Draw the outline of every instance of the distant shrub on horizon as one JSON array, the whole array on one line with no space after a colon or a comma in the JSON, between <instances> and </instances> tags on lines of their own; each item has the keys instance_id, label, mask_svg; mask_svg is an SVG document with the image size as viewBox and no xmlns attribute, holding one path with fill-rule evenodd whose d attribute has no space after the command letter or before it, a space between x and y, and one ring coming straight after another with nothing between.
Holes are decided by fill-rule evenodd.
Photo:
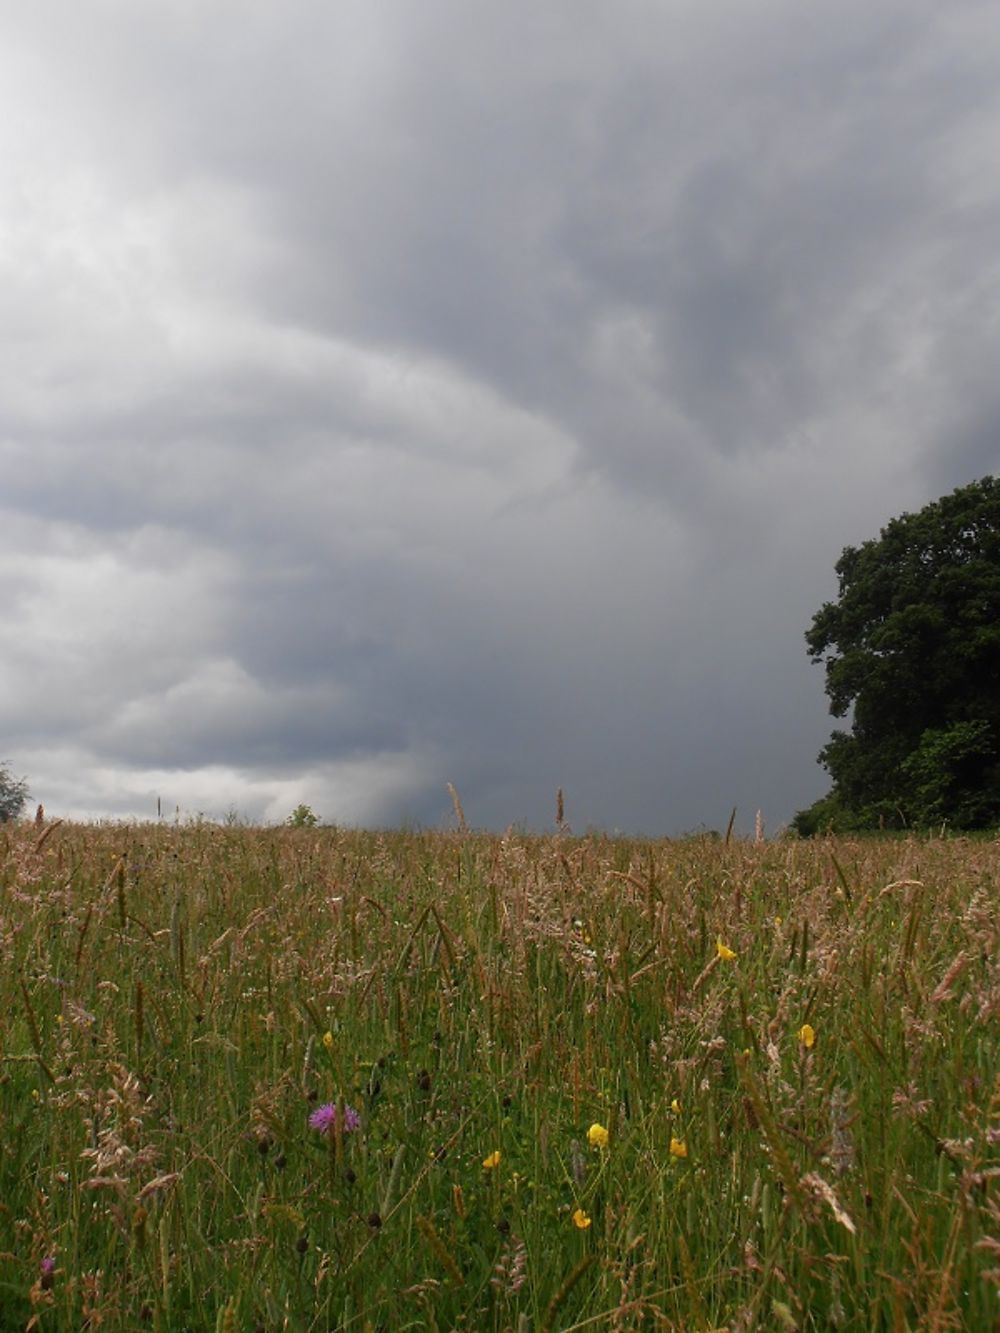
<instances>
[{"instance_id":1,"label":"distant shrub on horizon","mask_svg":"<svg viewBox=\"0 0 1000 1333\"><path fill-rule=\"evenodd\" d=\"M26 779L14 779L8 764L0 762L0 823L6 823L17 818L21 815L29 797L29 789Z\"/></svg>"}]
</instances>

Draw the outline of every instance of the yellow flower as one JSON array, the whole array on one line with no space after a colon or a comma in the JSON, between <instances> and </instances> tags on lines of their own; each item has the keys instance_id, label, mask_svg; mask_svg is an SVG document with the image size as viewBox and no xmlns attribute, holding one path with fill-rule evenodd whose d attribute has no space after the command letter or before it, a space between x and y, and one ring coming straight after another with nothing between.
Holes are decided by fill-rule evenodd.
<instances>
[{"instance_id":1,"label":"yellow flower","mask_svg":"<svg viewBox=\"0 0 1000 1333\"><path fill-rule=\"evenodd\" d=\"M578 1207L572 1214L572 1219L576 1227L581 1230L589 1228L592 1222L591 1218L583 1209Z\"/></svg>"},{"instance_id":2,"label":"yellow flower","mask_svg":"<svg viewBox=\"0 0 1000 1333\"><path fill-rule=\"evenodd\" d=\"M501 1159L501 1151L495 1150L483 1159L482 1165L485 1170L493 1170L499 1166Z\"/></svg>"},{"instance_id":3,"label":"yellow flower","mask_svg":"<svg viewBox=\"0 0 1000 1333\"><path fill-rule=\"evenodd\" d=\"M807 1049L811 1049L815 1045L816 1036L815 1031L811 1025L807 1023L800 1028L798 1035L799 1042Z\"/></svg>"},{"instance_id":4,"label":"yellow flower","mask_svg":"<svg viewBox=\"0 0 1000 1333\"><path fill-rule=\"evenodd\" d=\"M678 1098L672 1099L670 1110L674 1114L681 1114L681 1106Z\"/></svg>"},{"instance_id":5,"label":"yellow flower","mask_svg":"<svg viewBox=\"0 0 1000 1333\"><path fill-rule=\"evenodd\" d=\"M688 1154L686 1142L673 1136L670 1141L670 1154L675 1157L680 1158L686 1158Z\"/></svg>"},{"instance_id":6,"label":"yellow flower","mask_svg":"<svg viewBox=\"0 0 1000 1333\"><path fill-rule=\"evenodd\" d=\"M323 1045L328 1051L332 1050L334 1043L334 1038L331 1031L327 1030L324 1034L322 1040Z\"/></svg>"},{"instance_id":7,"label":"yellow flower","mask_svg":"<svg viewBox=\"0 0 1000 1333\"><path fill-rule=\"evenodd\" d=\"M590 1127L587 1133L588 1141L592 1147L600 1148L602 1149L607 1147L609 1140L609 1135L608 1130L599 1123L595 1122Z\"/></svg>"},{"instance_id":8,"label":"yellow flower","mask_svg":"<svg viewBox=\"0 0 1000 1333\"><path fill-rule=\"evenodd\" d=\"M717 956L724 961L731 961L737 957L736 952L727 946L723 941L720 934L717 938Z\"/></svg>"}]
</instances>

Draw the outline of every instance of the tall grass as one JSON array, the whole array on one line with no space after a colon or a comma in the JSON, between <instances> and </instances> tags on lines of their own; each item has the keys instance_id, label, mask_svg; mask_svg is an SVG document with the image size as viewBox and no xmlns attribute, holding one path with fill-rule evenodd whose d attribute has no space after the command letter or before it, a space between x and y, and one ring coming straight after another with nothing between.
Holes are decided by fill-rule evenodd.
<instances>
[{"instance_id":1,"label":"tall grass","mask_svg":"<svg viewBox=\"0 0 1000 1333\"><path fill-rule=\"evenodd\" d=\"M599 837L343 832L337 830L13 825L0 833L0 1329L444 1330L991 1329L1000 1323L998 845L964 840L835 842L633 841ZM331 1133L310 1128L309 1115L327 1103Z\"/></svg>"}]
</instances>

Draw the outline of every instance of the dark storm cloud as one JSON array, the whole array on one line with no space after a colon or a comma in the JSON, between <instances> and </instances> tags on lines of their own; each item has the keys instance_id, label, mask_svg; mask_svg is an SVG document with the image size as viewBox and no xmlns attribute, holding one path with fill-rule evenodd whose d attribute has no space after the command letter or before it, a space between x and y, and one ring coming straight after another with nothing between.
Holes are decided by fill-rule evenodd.
<instances>
[{"instance_id":1,"label":"dark storm cloud","mask_svg":"<svg viewBox=\"0 0 1000 1333\"><path fill-rule=\"evenodd\" d=\"M628 41L628 14L595 23L611 54L583 38L574 57L563 56L550 24L545 60L520 59L539 29L530 9L510 6L486 23L441 5L428 7L405 32L410 55L362 128L343 123L329 104L323 132L258 143L248 122L242 152L223 130L218 155L259 188L262 162L274 167L273 232L285 244L284 269L259 295L277 312L334 332L342 320L363 337L435 348L501 388L570 420L605 466L629 450L588 434L578 400L616 398L593 362L603 335L636 322L648 340L644 369L655 396L689 421L702 440L721 448L754 447L809 411L831 387L811 363L817 338L843 336L838 321L865 282L882 278L887 245L909 242L924 225L936 185L929 130L942 131L941 106L907 63L919 62L928 16L917 9L890 19L864 10L797 24L801 53L788 36L770 45L792 17L786 6L739 19L706 41L695 14L633 8L641 24ZM288 191L269 149L294 171L300 188ZM702 63L688 68L681 57L691 30ZM663 442L646 439L644 450L663 454ZM626 339L620 354L631 362L636 348Z\"/></svg>"},{"instance_id":2,"label":"dark storm cloud","mask_svg":"<svg viewBox=\"0 0 1000 1333\"><path fill-rule=\"evenodd\" d=\"M989 6L736 4L339 4L69 5L47 0L4 17L0 258L6 356L0 364L0 582L11 590L8 641L0 661L0 720L17 764L70 812L150 813L159 794L190 808L279 818L301 799L334 819L439 821L449 811L443 783L455 781L473 822L549 821L557 785L567 788L572 822L660 831L724 823L733 804L779 823L824 788L813 758L830 727L801 633L832 588L835 556L900 511L996 467L997 262L1000 23Z\"/></svg>"}]
</instances>

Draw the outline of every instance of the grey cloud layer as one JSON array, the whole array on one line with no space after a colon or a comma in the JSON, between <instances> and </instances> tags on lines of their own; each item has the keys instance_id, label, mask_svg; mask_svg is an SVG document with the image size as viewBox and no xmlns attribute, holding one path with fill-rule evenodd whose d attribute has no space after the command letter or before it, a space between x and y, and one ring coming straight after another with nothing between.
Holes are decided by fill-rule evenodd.
<instances>
[{"instance_id":1,"label":"grey cloud layer","mask_svg":"<svg viewBox=\"0 0 1000 1333\"><path fill-rule=\"evenodd\" d=\"M0 575L10 614L0 672L0 736L43 800L77 813L150 813L158 793L189 808L279 817L301 798L334 819L442 819L453 780L475 822L547 821L557 784L567 788L573 822L661 831L724 822L732 803L781 821L823 789L813 758L828 729L819 678L803 657L802 629L831 588L835 555L897 512L997 467L998 191L1000 22L990 6L733 4L350 4L66 5L45 1L3 20L0 245L5 356L0 364Z\"/></svg>"}]
</instances>

